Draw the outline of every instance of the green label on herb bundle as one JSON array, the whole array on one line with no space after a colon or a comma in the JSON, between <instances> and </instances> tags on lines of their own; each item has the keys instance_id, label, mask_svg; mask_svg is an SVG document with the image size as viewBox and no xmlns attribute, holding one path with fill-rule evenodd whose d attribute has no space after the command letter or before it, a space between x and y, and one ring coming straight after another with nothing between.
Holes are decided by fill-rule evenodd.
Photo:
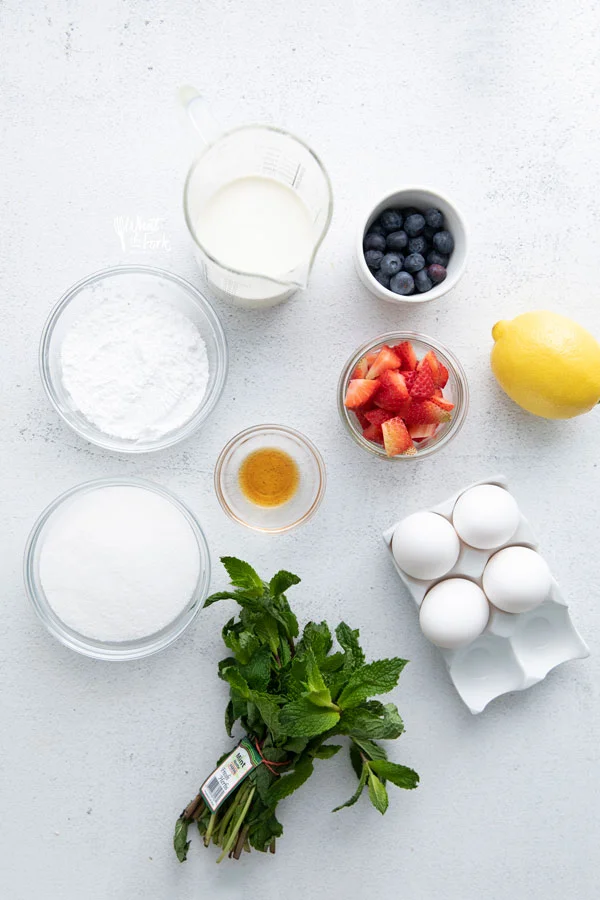
<instances>
[{"instance_id":1,"label":"green label on herb bundle","mask_svg":"<svg viewBox=\"0 0 600 900\"><path fill-rule=\"evenodd\" d=\"M216 811L228 797L250 773L256 767L262 763L262 758L249 740L243 739L233 751L211 774L202 785L200 792L212 812Z\"/></svg>"}]
</instances>

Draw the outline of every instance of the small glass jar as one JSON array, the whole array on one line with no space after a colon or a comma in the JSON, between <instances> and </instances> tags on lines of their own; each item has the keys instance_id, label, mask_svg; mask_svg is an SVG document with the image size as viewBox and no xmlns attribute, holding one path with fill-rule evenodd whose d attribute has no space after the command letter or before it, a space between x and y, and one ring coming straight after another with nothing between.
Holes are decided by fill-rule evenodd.
<instances>
[{"instance_id":1,"label":"small glass jar","mask_svg":"<svg viewBox=\"0 0 600 900\"><path fill-rule=\"evenodd\" d=\"M469 393L466 375L462 366L454 354L444 346L428 336L415 332L388 332L362 344L351 356L342 370L338 385L338 407L341 418L350 435L362 448L378 458L393 461L401 461L422 459L443 448L459 431L464 423L467 414L469 402ZM440 361L447 369L449 374L448 382L444 389L444 397L454 404L451 421L438 425L437 433L415 445L416 453L408 455L387 456L383 446L365 439L358 419L353 411L345 407L344 401L351 376L360 359L370 352L377 351L385 344L390 345L397 344L404 341L411 341L419 360L430 350L433 350Z\"/></svg>"},{"instance_id":2,"label":"small glass jar","mask_svg":"<svg viewBox=\"0 0 600 900\"><path fill-rule=\"evenodd\" d=\"M278 425L258 425L237 434L224 448L217 461L214 480L217 497L225 513L235 521L250 528L267 533L282 533L301 525L314 515L324 496L326 477L325 467L320 453L308 438L293 429ZM288 501L278 506L268 507L257 505L246 498L239 484L240 467L246 458L253 452L267 448L280 450L291 456L298 468L299 480L297 490Z\"/></svg>"}]
</instances>

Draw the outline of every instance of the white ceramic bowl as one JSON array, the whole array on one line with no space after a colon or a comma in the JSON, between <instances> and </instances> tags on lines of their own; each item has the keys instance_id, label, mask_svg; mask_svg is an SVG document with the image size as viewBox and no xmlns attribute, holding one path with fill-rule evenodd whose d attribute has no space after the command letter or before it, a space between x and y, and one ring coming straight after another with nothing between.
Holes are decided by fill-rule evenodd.
<instances>
[{"instance_id":1,"label":"white ceramic bowl","mask_svg":"<svg viewBox=\"0 0 600 900\"><path fill-rule=\"evenodd\" d=\"M461 277L465 269L467 254L467 233L464 219L453 203L444 196L430 189L421 187L406 187L386 194L361 218L356 238L355 249L355 261L358 274L362 282L374 296L392 303L408 306L437 300L453 288ZM423 210L433 207L439 209L444 215L447 229L451 232L454 238L455 246L448 265L446 279L427 292L405 296L397 294L386 288L375 279L365 261L363 246L364 237L371 225L385 209L392 207L407 207L412 206Z\"/></svg>"}]
</instances>

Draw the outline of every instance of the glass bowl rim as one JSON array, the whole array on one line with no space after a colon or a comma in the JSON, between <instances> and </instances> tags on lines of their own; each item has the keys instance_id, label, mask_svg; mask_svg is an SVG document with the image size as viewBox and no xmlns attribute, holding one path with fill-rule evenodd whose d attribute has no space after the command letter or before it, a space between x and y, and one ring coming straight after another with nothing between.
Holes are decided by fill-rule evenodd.
<instances>
[{"instance_id":1,"label":"glass bowl rim","mask_svg":"<svg viewBox=\"0 0 600 900\"><path fill-rule=\"evenodd\" d=\"M442 343L420 332L408 331L395 331L381 334L363 343L348 359L342 369L338 383L337 396L339 414L349 434L361 447L380 459L393 462L403 460L417 460L426 458L442 448L460 431L465 421L469 406L469 389L466 373L458 358ZM417 341L440 353L448 359L462 392L462 402L456 408L456 415L452 418L449 429L437 440L413 455L400 455L393 457L388 457L383 449L367 440L360 434L350 418L351 411L344 406L344 399L349 377L359 360L368 352L378 345L404 340Z\"/></svg>"},{"instance_id":2,"label":"glass bowl rim","mask_svg":"<svg viewBox=\"0 0 600 900\"><path fill-rule=\"evenodd\" d=\"M224 512L234 521L255 531L271 534L285 533L308 521L316 512L323 499L326 486L326 470L324 461L320 452L313 442L301 432L288 426L271 423L264 423L247 428L234 435L225 445L220 452L215 465L214 476L214 486L217 498ZM294 438L306 448L316 463L319 473L319 481L317 493L308 510L292 523L274 528L251 524L235 513L226 500L221 485L222 475L226 459L235 447L250 436L274 431Z\"/></svg>"},{"instance_id":3,"label":"glass bowl rim","mask_svg":"<svg viewBox=\"0 0 600 900\"><path fill-rule=\"evenodd\" d=\"M26 541L23 558L23 577L26 594L38 618L50 634L66 647L84 656L95 659L120 662L139 659L155 654L172 644L191 624L202 609L210 587L211 571L210 551L204 532L196 516L187 505L171 490L146 479L135 476L114 476L93 479L77 484L63 492L47 505L34 522ZM40 537L44 527L54 513L70 498L94 490L98 487L133 486L148 489L169 501L182 513L192 529L198 546L200 561L200 570L197 583L187 608L161 631L133 641L114 642L98 641L79 634L67 626L53 610L43 591L38 591L34 574L34 559Z\"/></svg>"},{"instance_id":4,"label":"glass bowl rim","mask_svg":"<svg viewBox=\"0 0 600 900\"><path fill-rule=\"evenodd\" d=\"M53 407L65 424L82 439L105 450L130 455L160 451L172 447L187 438L204 422L219 400L225 385L229 362L227 339L221 322L211 303L195 286L177 274L156 267L133 264L107 267L85 276L65 291L48 314L41 333L38 356L39 373L45 392ZM183 425L152 445L128 446L122 439L106 435L90 422L94 435L85 434L72 419L59 400L49 368L50 347L54 332L65 310L83 289L108 277L133 274L141 274L175 283L205 315L215 342L217 363L214 372L212 388L192 417Z\"/></svg>"}]
</instances>

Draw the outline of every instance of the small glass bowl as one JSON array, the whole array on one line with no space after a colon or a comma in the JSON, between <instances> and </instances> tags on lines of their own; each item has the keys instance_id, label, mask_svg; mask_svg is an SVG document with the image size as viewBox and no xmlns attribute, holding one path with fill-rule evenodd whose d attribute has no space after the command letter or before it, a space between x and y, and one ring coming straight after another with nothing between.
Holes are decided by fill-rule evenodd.
<instances>
[{"instance_id":1,"label":"small glass bowl","mask_svg":"<svg viewBox=\"0 0 600 900\"><path fill-rule=\"evenodd\" d=\"M354 352L342 370L338 385L338 407L341 418L352 438L363 448L379 458L392 461L422 459L441 449L459 432L466 418L469 402L469 393L466 375L461 364L451 351L430 337L414 332L389 332L381 335L365 343ZM439 426L434 436L425 439L415 444L416 454L387 457L383 446L364 439L360 424L354 412L343 405L351 375L359 361L365 354L380 349L384 344L393 345L407 340L411 342L419 360L431 349L447 369L449 374L448 382L444 389L444 397L455 404L451 420Z\"/></svg>"},{"instance_id":2,"label":"small glass bowl","mask_svg":"<svg viewBox=\"0 0 600 900\"><path fill-rule=\"evenodd\" d=\"M165 648L178 638L191 623L201 609L208 594L211 572L210 557L207 543L199 522L188 508L170 491L144 479L124 477L98 479L77 485L63 493L46 508L36 522L29 536L24 553L24 579L26 592L39 618L50 633L64 645L81 654L95 659L123 661L139 659L155 653ZM183 515L191 527L197 542L200 563L197 585L185 609L166 627L155 633L136 640L119 642L102 641L87 637L66 625L53 609L47 599L39 576L39 561L44 539L50 520L57 511L76 496L104 487L129 486L145 488L158 494L173 504Z\"/></svg>"},{"instance_id":3,"label":"small glass bowl","mask_svg":"<svg viewBox=\"0 0 600 900\"><path fill-rule=\"evenodd\" d=\"M49 399L63 420L82 438L105 449L130 454L160 450L174 445L187 437L202 424L217 403L225 383L228 365L228 354L226 340L222 326L214 310L203 294L179 276L153 267L131 265L109 268L86 277L68 290L54 307L44 327L40 344L39 363L42 382ZM83 415L74 405L62 382L60 357L62 342L69 327L105 297L109 292L126 294L145 290L182 313L196 325L206 345L209 365L209 380L205 394L195 413L181 426L159 438L142 440L123 439L103 432Z\"/></svg>"},{"instance_id":4,"label":"small glass bowl","mask_svg":"<svg viewBox=\"0 0 600 900\"><path fill-rule=\"evenodd\" d=\"M267 424L252 427L241 432L229 441L220 454L216 464L214 480L217 497L225 513L235 521L255 530L267 533L280 533L288 531L307 521L316 511L323 499L326 481L325 467L321 455L313 443L300 433L288 427ZM284 504L274 507L262 507L251 502L244 496L239 485L239 468L250 453L265 448L276 448L288 453L296 462L300 475L299 485L295 494Z\"/></svg>"}]
</instances>

